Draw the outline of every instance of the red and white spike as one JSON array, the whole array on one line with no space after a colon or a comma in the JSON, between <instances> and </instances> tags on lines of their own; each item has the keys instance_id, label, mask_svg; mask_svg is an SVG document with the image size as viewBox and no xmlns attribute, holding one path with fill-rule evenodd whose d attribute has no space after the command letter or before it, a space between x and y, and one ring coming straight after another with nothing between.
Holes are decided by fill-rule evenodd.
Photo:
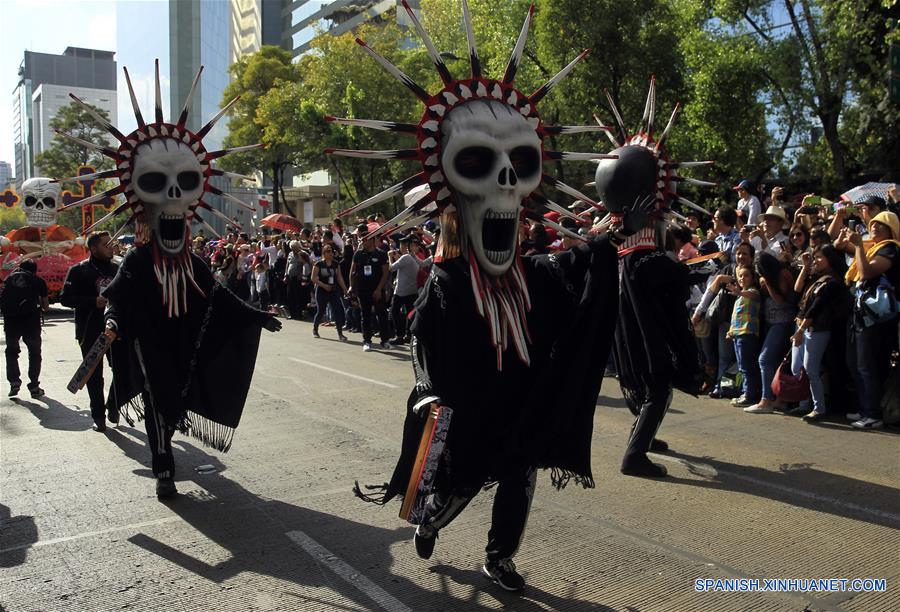
<instances>
[{"instance_id":1,"label":"red and white spike","mask_svg":"<svg viewBox=\"0 0 900 612\"><path fill-rule=\"evenodd\" d=\"M416 83L407 75L385 58L371 48L361 39L357 37L356 41L362 48L393 76L402 83L416 95L423 103L427 103L430 97L426 90Z\"/></svg>"},{"instance_id":2,"label":"red and white spike","mask_svg":"<svg viewBox=\"0 0 900 612\"><path fill-rule=\"evenodd\" d=\"M514 83L516 73L520 64L528 34L534 13L534 4L531 4L510 58L502 80L503 83L508 84Z\"/></svg>"},{"instance_id":3,"label":"red and white spike","mask_svg":"<svg viewBox=\"0 0 900 612\"><path fill-rule=\"evenodd\" d=\"M216 169L211 169L211 174L218 176L223 176L229 178L247 181L250 182L258 182L256 177L247 175L240 174L222 170Z\"/></svg>"},{"instance_id":4,"label":"red and white spike","mask_svg":"<svg viewBox=\"0 0 900 612\"><path fill-rule=\"evenodd\" d=\"M200 199L197 203L198 206L208 211L228 225L233 225L235 222L226 215L220 211L216 209L209 204L201 200Z\"/></svg>"},{"instance_id":5,"label":"red and white spike","mask_svg":"<svg viewBox=\"0 0 900 612\"><path fill-rule=\"evenodd\" d=\"M89 174L81 175L70 177L54 179L49 182L53 183L70 183L89 180L96 180L116 177L119 173L118 170L109 170L105 171Z\"/></svg>"},{"instance_id":6,"label":"red and white spike","mask_svg":"<svg viewBox=\"0 0 900 612\"><path fill-rule=\"evenodd\" d=\"M652 136L655 113L655 103L656 95L655 91L656 80L655 75L652 74L649 89L641 124L639 131L643 131L649 139Z\"/></svg>"},{"instance_id":7,"label":"red and white spike","mask_svg":"<svg viewBox=\"0 0 900 612\"><path fill-rule=\"evenodd\" d=\"M453 78L446 65L430 38L412 9L406 0L401 0L402 5L406 11L415 29L422 41L428 53L444 84L447 85L453 82Z\"/></svg>"},{"instance_id":8,"label":"red and white spike","mask_svg":"<svg viewBox=\"0 0 900 612\"><path fill-rule=\"evenodd\" d=\"M542 125L541 130L546 134L566 135L579 133L592 132L597 132L601 131L610 132L613 128L601 124L597 126L578 126L572 125L556 126Z\"/></svg>"},{"instance_id":9,"label":"red and white spike","mask_svg":"<svg viewBox=\"0 0 900 612\"><path fill-rule=\"evenodd\" d=\"M218 195L235 204L249 211L255 213L256 209L236 197L213 186L209 186L209 192Z\"/></svg>"},{"instance_id":10,"label":"red and white spike","mask_svg":"<svg viewBox=\"0 0 900 612\"><path fill-rule=\"evenodd\" d=\"M223 237L210 225L204 220L195 212L193 215L193 219L204 227L208 231L217 238Z\"/></svg>"},{"instance_id":11,"label":"red and white spike","mask_svg":"<svg viewBox=\"0 0 900 612\"><path fill-rule=\"evenodd\" d=\"M464 25L466 33L467 43L470 61L472 78L480 78L482 73L481 68L480 59L477 52L476 41L474 35L470 13L467 0L462 0L462 12Z\"/></svg>"},{"instance_id":12,"label":"red and white spike","mask_svg":"<svg viewBox=\"0 0 900 612\"><path fill-rule=\"evenodd\" d=\"M666 163L666 167L672 169L695 167L710 165L715 165L715 161L708 160L706 161L691 161L679 162L671 161Z\"/></svg>"},{"instance_id":13,"label":"red and white spike","mask_svg":"<svg viewBox=\"0 0 900 612\"><path fill-rule=\"evenodd\" d=\"M599 204L591 198L578 190L549 175L545 174L541 177L543 182L552 186L576 199L580 199L597 208L601 208Z\"/></svg>"},{"instance_id":14,"label":"red and white spike","mask_svg":"<svg viewBox=\"0 0 900 612\"><path fill-rule=\"evenodd\" d=\"M707 215L712 216L710 212L693 202L679 195L676 195L677 201L684 205L689 207L698 212L703 213Z\"/></svg>"},{"instance_id":15,"label":"red and white spike","mask_svg":"<svg viewBox=\"0 0 900 612\"><path fill-rule=\"evenodd\" d=\"M586 241L586 238L548 219L544 219L540 222L544 225L549 227L553 229L559 233L571 238L583 241Z\"/></svg>"},{"instance_id":16,"label":"red and white spike","mask_svg":"<svg viewBox=\"0 0 900 612\"><path fill-rule=\"evenodd\" d=\"M134 92L130 76L126 67L123 67L123 69L134 113L138 128L143 129L146 125Z\"/></svg>"},{"instance_id":17,"label":"red and white spike","mask_svg":"<svg viewBox=\"0 0 900 612\"><path fill-rule=\"evenodd\" d=\"M417 125L408 123L374 120L360 119L342 118L326 115L325 118L326 122L331 122L342 125L356 126L384 131L407 133L415 135L418 129Z\"/></svg>"},{"instance_id":18,"label":"red and white spike","mask_svg":"<svg viewBox=\"0 0 900 612\"><path fill-rule=\"evenodd\" d=\"M580 217L576 214L554 202L551 200L544 198L543 200L539 200L540 204L541 204L550 210L558 213L562 216L575 220L580 224L586 224L587 222L584 218Z\"/></svg>"},{"instance_id":19,"label":"red and white spike","mask_svg":"<svg viewBox=\"0 0 900 612\"><path fill-rule=\"evenodd\" d=\"M159 61L157 58L155 62L155 119L156 123L160 124L164 123L163 109L162 104L161 90L159 68Z\"/></svg>"},{"instance_id":20,"label":"red and white spike","mask_svg":"<svg viewBox=\"0 0 900 612\"><path fill-rule=\"evenodd\" d=\"M617 155L588 152L576 152L558 151L544 150L545 159L568 161L593 161L598 162L602 160L614 160L620 157Z\"/></svg>"},{"instance_id":21,"label":"red and white spike","mask_svg":"<svg viewBox=\"0 0 900 612\"><path fill-rule=\"evenodd\" d=\"M186 123L192 104L192 99L194 95L202 73L204 69L204 65L201 65L194 79L190 90L187 96L182 110L177 122L177 127L183 129Z\"/></svg>"},{"instance_id":22,"label":"red and white spike","mask_svg":"<svg viewBox=\"0 0 900 612\"><path fill-rule=\"evenodd\" d=\"M654 148L655 152L658 152L662 146L672 126L679 111L681 106L680 102L677 102L673 110L669 120L663 132L660 137L656 143Z\"/></svg>"},{"instance_id":23,"label":"red and white spike","mask_svg":"<svg viewBox=\"0 0 900 612\"><path fill-rule=\"evenodd\" d=\"M536 104L553 88L580 62L590 53L590 49L585 49L574 59L548 81L537 90L529 96L529 100L532 106Z\"/></svg>"},{"instance_id":24,"label":"red and white spike","mask_svg":"<svg viewBox=\"0 0 900 612\"><path fill-rule=\"evenodd\" d=\"M117 152L107 147L96 144L69 134L58 129L54 129L54 132L59 135L69 139L85 147L97 151L110 158L117 158L118 156Z\"/></svg>"},{"instance_id":25,"label":"red and white spike","mask_svg":"<svg viewBox=\"0 0 900 612\"><path fill-rule=\"evenodd\" d=\"M240 98L242 96L237 96L227 104L212 118L198 131L196 135L197 139L202 139L214 126L231 108Z\"/></svg>"},{"instance_id":26,"label":"red and white spike","mask_svg":"<svg viewBox=\"0 0 900 612\"><path fill-rule=\"evenodd\" d=\"M613 145L618 148L618 147L622 146L613 134L613 128L610 126L606 126L598 116L594 113L593 117L598 125L598 126L602 128L606 135Z\"/></svg>"},{"instance_id":27,"label":"red and white spike","mask_svg":"<svg viewBox=\"0 0 900 612\"><path fill-rule=\"evenodd\" d=\"M60 207L58 211L62 212L74 208L99 201L107 197L111 197L119 194L124 191L124 186L121 184L115 187L87 198L82 199L67 206Z\"/></svg>"},{"instance_id":28,"label":"red and white spike","mask_svg":"<svg viewBox=\"0 0 900 612\"><path fill-rule=\"evenodd\" d=\"M629 138L628 133L621 115L608 89L604 89L604 92L621 133L622 137L622 143L627 142Z\"/></svg>"},{"instance_id":29,"label":"red and white spike","mask_svg":"<svg viewBox=\"0 0 900 612\"><path fill-rule=\"evenodd\" d=\"M108 220L124 211L125 209L130 207L130 204L126 202L126 203L119 206L84 230L83 234L87 235L95 228Z\"/></svg>"},{"instance_id":30,"label":"red and white spike","mask_svg":"<svg viewBox=\"0 0 900 612\"><path fill-rule=\"evenodd\" d=\"M120 142L125 142L126 138L121 132L91 106L72 93L69 93L69 97L79 105L107 131L115 137Z\"/></svg>"},{"instance_id":31,"label":"red and white spike","mask_svg":"<svg viewBox=\"0 0 900 612\"><path fill-rule=\"evenodd\" d=\"M327 154L332 154L340 156L355 158L376 159L402 159L406 160L419 159L421 156L420 150L416 149L382 150L358 150L348 149L326 148L324 152Z\"/></svg>"},{"instance_id":32,"label":"red and white spike","mask_svg":"<svg viewBox=\"0 0 900 612\"><path fill-rule=\"evenodd\" d=\"M424 183L426 179L424 171L412 176L388 188L353 206L338 213L339 217L348 215L363 209L394 196L407 192L407 191Z\"/></svg>"},{"instance_id":33,"label":"red and white spike","mask_svg":"<svg viewBox=\"0 0 900 612\"><path fill-rule=\"evenodd\" d=\"M111 237L110 240L115 240L122 235L122 234L129 225L135 221L137 214L132 214L116 231Z\"/></svg>"},{"instance_id":34,"label":"red and white spike","mask_svg":"<svg viewBox=\"0 0 900 612\"><path fill-rule=\"evenodd\" d=\"M688 184L706 187L714 187L718 186L718 183L714 182L705 181L688 177L674 176L673 179L680 182L684 182Z\"/></svg>"},{"instance_id":35,"label":"red and white spike","mask_svg":"<svg viewBox=\"0 0 900 612\"><path fill-rule=\"evenodd\" d=\"M240 146L216 151L208 152L205 159L208 161L222 157L227 155L266 147L263 143L256 143L258 144Z\"/></svg>"}]
</instances>

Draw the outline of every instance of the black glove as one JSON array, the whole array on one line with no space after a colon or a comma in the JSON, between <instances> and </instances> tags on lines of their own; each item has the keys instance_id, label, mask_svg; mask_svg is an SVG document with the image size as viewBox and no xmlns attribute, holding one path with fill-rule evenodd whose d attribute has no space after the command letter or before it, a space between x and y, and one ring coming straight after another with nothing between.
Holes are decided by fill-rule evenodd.
<instances>
[{"instance_id":1,"label":"black glove","mask_svg":"<svg viewBox=\"0 0 900 612\"><path fill-rule=\"evenodd\" d=\"M269 317L263 324L263 328L271 332L279 332L282 328L282 324L280 320L275 317Z\"/></svg>"},{"instance_id":2,"label":"black glove","mask_svg":"<svg viewBox=\"0 0 900 612\"><path fill-rule=\"evenodd\" d=\"M626 211L621 225L613 228L613 232L620 240L632 235L648 226L650 222L649 214L655 206L656 202L656 198L652 195L648 195L643 200L634 202L636 203Z\"/></svg>"}]
</instances>

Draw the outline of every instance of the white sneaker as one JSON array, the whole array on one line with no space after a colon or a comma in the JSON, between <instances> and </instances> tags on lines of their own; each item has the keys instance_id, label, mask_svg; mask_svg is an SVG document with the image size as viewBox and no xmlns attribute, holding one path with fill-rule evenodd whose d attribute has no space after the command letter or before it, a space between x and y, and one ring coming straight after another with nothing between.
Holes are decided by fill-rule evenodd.
<instances>
[{"instance_id":1,"label":"white sneaker","mask_svg":"<svg viewBox=\"0 0 900 612\"><path fill-rule=\"evenodd\" d=\"M756 404L743 408L744 413L765 414L772 413L774 412L773 408L771 404L767 406L763 406L759 404Z\"/></svg>"},{"instance_id":2,"label":"white sneaker","mask_svg":"<svg viewBox=\"0 0 900 612\"><path fill-rule=\"evenodd\" d=\"M364 343L363 346L363 351L366 352L367 352L371 351L371 345L368 343Z\"/></svg>"},{"instance_id":3,"label":"white sneaker","mask_svg":"<svg viewBox=\"0 0 900 612\"><path fill-rule=\"evenodd\" d=\"M851 424L854 428L863 429L881 429L883 426L883 421L869 417L865 417L861 419L856 421Z\"/></svg>"},{"instance_id":4,"label":"white sneaker","mask_svg":"<svg viewBox=\"0 0 900 612\"><path fill-rule=\"evenodd\" d=\"M850 421L857 421L861 419L862 417L861 413L850 413L846 414L846 419Z\"/></svg>"}]
</instances>

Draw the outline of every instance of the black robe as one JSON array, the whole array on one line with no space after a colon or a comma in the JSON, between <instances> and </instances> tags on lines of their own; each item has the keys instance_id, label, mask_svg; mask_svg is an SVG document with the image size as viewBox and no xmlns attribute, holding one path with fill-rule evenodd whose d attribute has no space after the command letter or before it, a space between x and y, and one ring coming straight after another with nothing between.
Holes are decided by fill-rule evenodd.
<instances>
[{"instance_id":1,"label":"black robe","mask_svg":"<svg viewBox=\"0 0 900 612\"><path fill-rule=\"evenodd\" d=\"M696 343L686 305L690 286L695 280L687 266L670 258L664 250L636 250L620 259L621 287L613 353L620 384L627 401L637 408L646 400L650 386L669 385L690 394L697 395L702 378Z\"/></svg>"},{"instance_id":2,"label":"black robe","mask_svg":"<svg viewBox=\"0 0 900 612\"><path fill-rule=\"evenodd\" d=\"M195 280L203 294L189 284L187 290L187 311L177 317L169 317L163 304L161 288L155 277L151 247L144 246L131 249L124 259L116 277L103 293L108 300L107 318L116 320L119 338L111 347L115 403L128 416L128 407L135 408L138 416L142 416L140 395L145 390L167 423L175 423L177 428L199 439L206 445L225 451L240 420L254 370L261 328L270 315L251 307L214 279L209 269L201 259L191 253Z\"/></svg>"},{"instance_id":3,"label":"black robe","mask_svg":"<svg viewBox=\"0 0 900 612\"><path fill-rule=\"evenodd\" d=\"M511 346L503 356L503 371L497 371L496 351L490 344L487 323L476 311L467 262L459 258L435 264L416 304L412 327L417 384L408 401L401 455L383 496L362 496L383 503L406 490L421 436L424 418L412 410L417 403L433 395L454 411L438 476L438 488L467 495L496 480L510 464L552 469L552 481L559 489L572 479L586 487L594 486L590 463L593 416L612 339L617 305L616 251L605 238L558 254L522 258L532 309L528 314L530 367L521 362Z\"/></svg>"}]
</instances>

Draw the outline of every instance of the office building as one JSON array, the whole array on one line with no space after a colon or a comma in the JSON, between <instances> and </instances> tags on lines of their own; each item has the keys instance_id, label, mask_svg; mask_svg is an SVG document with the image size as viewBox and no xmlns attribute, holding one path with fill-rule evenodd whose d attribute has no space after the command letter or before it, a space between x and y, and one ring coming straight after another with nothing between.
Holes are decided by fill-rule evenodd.
<instances>
[{"instance_id":1,"label":"office building","mask_svg":"<svg viewBox=\"0 0 900 612\"><path fill-rule=\"evenodd\" d=\"M12 178L12 166L8 162L4 161L0 161L0 193L10 187L9 186Z\"/></svg>"},{"instance_id":2,"label":"office building","mask_svg":"<svg viewBox=\"0 0 900 612\"><path fill-rule=\"evenodd\" d=\"M37 154L46 149L52 139L48 135L49 123L65 101L69 92L83 95L89 102L107 110L112 121L116 121L116 64L114 52L80 48L69 47L60 55L25 51L19 70L19 81L14 92L14 159L17 189L25 179L35 176L34 159Z\"/></svg>"}]
</instances>

